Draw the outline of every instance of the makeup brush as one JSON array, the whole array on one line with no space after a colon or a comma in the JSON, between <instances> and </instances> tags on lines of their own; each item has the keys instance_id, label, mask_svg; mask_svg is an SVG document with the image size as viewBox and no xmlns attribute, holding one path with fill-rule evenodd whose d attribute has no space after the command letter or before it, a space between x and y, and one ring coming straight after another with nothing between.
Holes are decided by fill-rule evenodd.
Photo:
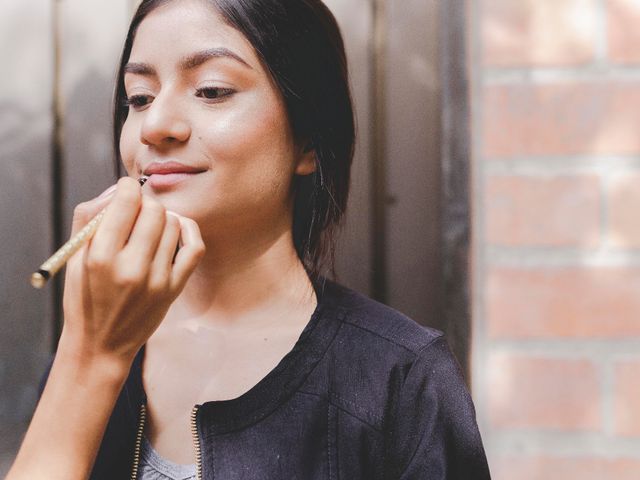
<instances>
[{"instance_id":1,"label":"makeup brush","mask_svg":"<svg viewBox=\"0 0 640 480\"><path fill-rule=\"evenodd\" d=\"M53 277L65 264L72 255L78 250L93 236L105 213L107 206L97 214L75 235L70 239L61 247L47 260L42 264L36 272L31 275L30 281L32 286L39 289L44 287L49 279ZM138 181L142 187L149 178L148 176L141 176Z\"/></svg>"}]
</instances>

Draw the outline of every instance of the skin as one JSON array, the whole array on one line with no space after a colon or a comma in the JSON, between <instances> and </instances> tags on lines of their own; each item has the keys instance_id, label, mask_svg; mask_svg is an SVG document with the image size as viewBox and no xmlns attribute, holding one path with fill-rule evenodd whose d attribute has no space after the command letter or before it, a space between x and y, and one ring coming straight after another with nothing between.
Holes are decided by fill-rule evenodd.
<instances>
[{"instance_id":1,"label":"skin","mask_svg":"<svg viewBox=\"0 0 640 480\"><path fill-rule=\"evenodd\" d=\"M155 75L131 73L124 76L127 96L142 95L137 108L131 108L122 132L120 147L126 169L133 177L142 173L149 161L176 158L181 162L208 169L170 190L148 190L167 208L198 221L208 251L182 293L170 309L162 325L147 344L143 378L148 397L149 417L147 435L160 454L179 463L193 463L194 455L188 416L195 403L234 398L247 391L266 375L293 346L316 306L312 287L296 255L291 234L292 206L291 184L294 174L308 174L314 170L314 157L293 140L282 99L251 45L239 32L227 25L211 7L200 1L173 2L152 12L139 27L129 63L152 65ZM232 58L213 58L190 70L182 71L179 64L186 55L221 46L233 52L247 64ZM228 89L235 93L223 93L213 100L194 94L201 87ZM216 97L215 89L207 96Z\"/></svg>"},{"instance_id":2,"label":"skin","mask_svg":"<svg viewBox=\"0 0 640 480\"><path fill-rule=\"evenodd\" d=\"M291 187L294 175L310 174L315 168L313 152L304 152L304 145L293 139L282 99L251 45L209 6L198 0L176 0L151 12L140 25L129 61L151 65L155 74L126 73L127 96L135 99L122 132L120 146L127 174L112 192L76 207L73 228L76 232L107 204L109 209L91 242L81 249L67 264L64 298L65 324L50 377L8 479L87 479L107 422L136 352L146 343L142 377L148 397L147 435L160 454L177 463L194 463L195 457L189 427L189 413L195 404L241 396L267 374L294 345L317 304L312 285L295 251L291 233L293 201ZM135 180L150 162L172 159L205 170L168 189L140 188ZM212 58L188 71L180 69L181 59L196 52L221 46L233 52L250 66L229 58ZM172 259L177 244L182 245L173 263Z\"/></svg>"}]
</instances>

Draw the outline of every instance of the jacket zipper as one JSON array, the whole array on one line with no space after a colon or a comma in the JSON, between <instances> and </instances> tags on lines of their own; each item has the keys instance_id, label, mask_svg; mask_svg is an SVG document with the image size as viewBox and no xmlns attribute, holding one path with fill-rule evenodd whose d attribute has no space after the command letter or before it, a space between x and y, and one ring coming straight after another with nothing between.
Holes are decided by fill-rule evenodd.
<instances>
[{"instance_id":1,"label":"jacket zipper","mask_svg":"<svg viewBox=\"0 0 640 480\"><path fill-rule=\"evenodd\" d=\"M141 404L140 409L139 420L135 443L134 458L131 480L137 480L141 450L141 446L146 418L146 408L145 404ZM196 476L197 480L202 480L202 460L201 447L197 429L197 412L199 407L195 406L191 412L191 428L196 454Z\"/></svg>"},{"instance_id":2,"label":"jacket zipper","mask_svg":"<svg viewBox=\"0 0 640 480\"><path fill-rule=\"evenodd\" d=\"M137 480L141 449L141 446L143 435L146 417L146 408L145 404L141 404L140 409L139 420L136 438L134 454L134 460L132 472L131 476L131 480Z\"/></svg>"},{"instance_id":3,"label":"jacket zipper","mask_svg":"<svg viewBox=\"0 0 640 480\"><path fill-rule=\"evenodd\" d=\"M201 446L197 428L197 414L199 406L194 406L191 412L191 429L195 448L196 454L196 476L197 480L202 480L202 459Z\"/></svg>"}]
</instances>

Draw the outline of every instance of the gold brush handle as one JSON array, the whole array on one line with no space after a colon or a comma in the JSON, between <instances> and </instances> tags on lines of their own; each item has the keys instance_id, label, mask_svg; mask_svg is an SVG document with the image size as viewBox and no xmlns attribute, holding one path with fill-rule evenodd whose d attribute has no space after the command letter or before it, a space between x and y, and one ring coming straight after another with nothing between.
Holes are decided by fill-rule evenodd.
<instances>
[{"instance_id":1,"label":"gold brush handle","mask_svg":"<svg viewBox=\"0 0 640 480\"><path fill-rule=\"evenodd\" d=\"M31 285L36 288L40 289L46 284L47 280L55 275L75 252L78 250L92 237L105 214L106 207L95 216L72 238L61 247L47 260L39 267L38 271L31 275Z\"/></svg>"},{"instance_id":2,"label":"gold brush handle","mask_svg":"<svg viewBox=\"0 0 640 480\"><path fill-rule=\"evenodd\" d=\"M75 235L61 247L32 274L30 281L32 286L39 289L44 287L49 279L53 277L65 264L72 255L78 250L92 237L103 218L106 211L106 207L97 214ZM149 176L141 176L138 180L141 186L148 180Z\"/></svg>"}]
</instances>

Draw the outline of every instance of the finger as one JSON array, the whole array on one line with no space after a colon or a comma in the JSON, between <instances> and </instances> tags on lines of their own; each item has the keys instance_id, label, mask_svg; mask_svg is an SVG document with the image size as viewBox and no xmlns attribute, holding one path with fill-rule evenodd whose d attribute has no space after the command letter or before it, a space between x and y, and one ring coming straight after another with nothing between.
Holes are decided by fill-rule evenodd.
<instances>
[{"instance_id":1,"label":"finger","mask_svg":"<svg viewBox=\"0 0 640 480\"><path fill-rule=\"evenodd\" d=\"M109 187L98 196L86 202L81 203L76 206L74 210L70 236L73 237L89 223L98 213L102 212L111 201L117 188L117 183ZM65 268L65 289L72 275L78 276L82 285L82 270L81 266L86 259L87 250L91 240L88 241L69 259Z\"/></svg>"},{"instance_id":2,"label":"finger","mask_svg":"<svg viewBox=\"0 0 640 480\"><path fill-rule=\"evenodd\" d=\"M188 278L194 270L205 252L205 245L202 239L199 228L196 222L190 218L179 216L181 231L181 239L183 244L176 255L171 275L171 289L175 292L179 292L184 286Z\"/></svg>"},{"instance_id":3,"label":"finger","mask_svg":"<svg viewBox=\"0 0 640 480\"><path fill-rule=\"evenodd\" d=\"M161 240L166 220L166 210L160 203L148 196L143 195L141 208L130 236L126 244L121 253L121 257L126 265L135 270L144 271L148 271L155 255L159 244Z\"/></svg>"},{"instance_id":4,"label":"finger","mask_svg":"<svg viewBox=\"0 0 640 480\"><path fill-rule=\"evenodd\" d=\"M112 185L99 196L89 201L78 204L74 209L71 230L71 236L74 236L78 232L96 215L109 204L115 193L116 187L118 185Z\"/></svg>"},{"instance_id":5,"label":"finger","mask_svg":"<svg viewBox=\"0 0 640 480\"><path fill-rule=\"evenodd\" d=\"M101 259L111 258L124 247L134 225L140 209L142 201L141 187L137 181L130 177L123 177L118 181L115 195L107 207L106 212L92 240L90 249L93 255Z\"/></svg>"},{"instance_id":6,"label":"finger","mask_svg":"<svg viewBox=\"0 0 640 480\"><path fill-rule=\"evenodd\" d=\"M181 229L179 220L176 214L167 211L164 230L154 258L152 263L149 283L153 286L161 287L170 285L172 266L180 236Z\"/></svg>"}]
</instances>

